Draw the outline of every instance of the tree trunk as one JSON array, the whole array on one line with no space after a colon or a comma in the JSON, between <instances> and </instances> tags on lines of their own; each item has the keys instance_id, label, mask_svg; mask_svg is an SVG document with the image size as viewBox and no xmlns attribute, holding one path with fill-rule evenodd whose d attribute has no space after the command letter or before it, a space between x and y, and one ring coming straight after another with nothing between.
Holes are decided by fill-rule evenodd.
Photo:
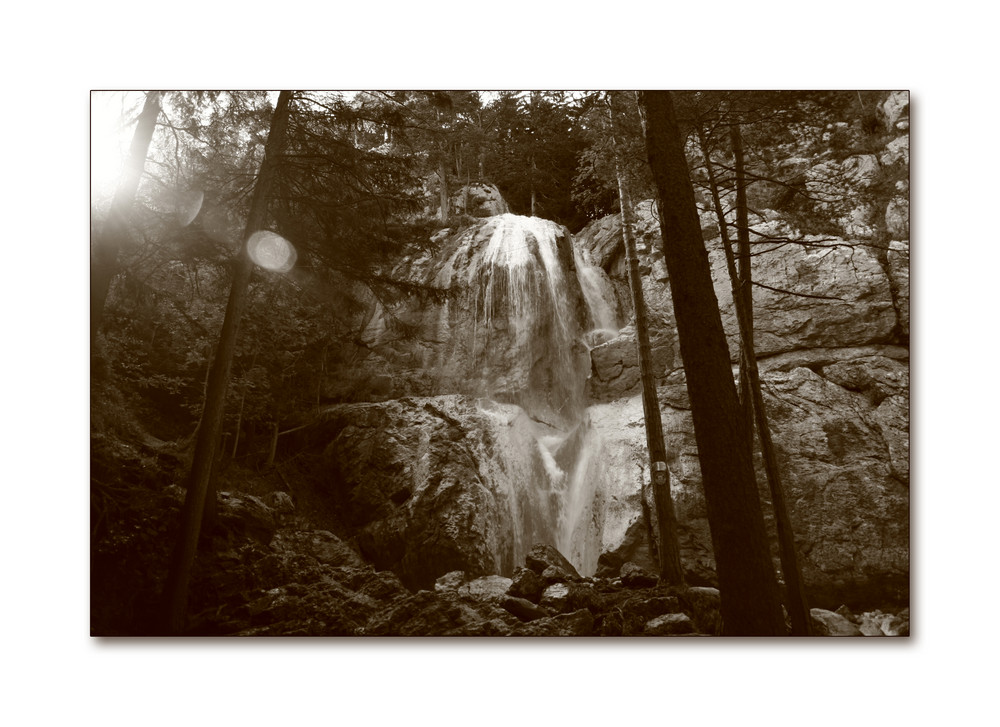
<instances>
[{"instance_id":1,"label":"tree trunk","mask_svg":"<svg viewBox=\"0 0 1000 727\"><path fill-rule=\"evenodd\" d=\"M103 312L111 282L118 270L118 258L120 250L129 237L129 214L137 192L157 119L161 109L161 91L148 92L134 132L121 178L113 199L108 217L93 247L91 259L91 294L90 311L91 323L90 340L92 350L98 332L103 322Z\"/></svg>"},{"instance_id":2,"label":"tree trunk","mask_svg":"<svg viewBox=\"0 0 1000 727\"><path fill-rule=\"evenodd\" d=\"M755 351L753 328L752 281L745 165L741 133L738 125L732 128L731 135L734 154L737 186L737 222L740 308L745 322L741 327L741 358L746 368L747 383L774 511L782 571L785 579L787 608L792 627L792 634L806 636L811 633L811 622L794 541L794 535L765 409ZM734 301L737 292L734 288Z\"/></svg>"},{"instance_id":3,"label":"tree trunk","mask_svg":"<svg viewBox=\"0 0 1000 727\"><path fill-rule=\"evenodd\" d=\"M683 585L683 572L680 560L675 511L670 493L669 473L666 466L666 452L652 360L644 298L632 228L632 204L623 176L615 129L614 110L609 98L609 112L612 128L611 138L621 207L623 235L634 313L647 445L650 462L651 485L657 518L659 569L660 580L670 585Z\"/></svg>"},{"instance_id":4,"label":"tree trunk","mask_svg":"<svg viewBox=\"0 0 1000 727\"><path fill-rule=\"evenodd\" d=\"M244 391L241 399L236 421L234 433L234 440L231 457L235 459L237 455L239 440L240 442L240 437L243 411L244 409L246 392Z\"/></svg>"},{"instance_id":5,"label":"tree trunk","mask_svg":"<svg viewBox=\"0 0 1000 727\"><path fill-rule=\"evenodd\" d=\"M685 370L719 582L724 635L785 635L785 629L777 582L773 571L752 461L750 441L741 417L728 351L684 152L684 140L678 127L670 92L639 92L639 100L649 162L656 190L663 250L669 278L680 347Z\"/></svg>"},{"instance_id":6,"label":"tree trunk","mask_svg":"<svg viewBox=\"0 0 1000 727\"><path fill-rule=\"evenodd\" d=\"M763 401L753 340L753 318L744 293L753 284L750 273L748 212L745 206L745 174L743 170L742 150L734 140L737 181L737 224L744 227L737 232L741 249L745 251L744 263L739 270L732 249L719 189L703 129L698 127L699 142L705 161L713 203L720 229L740 335L741 388L750 417L748 436L752 436L755 423L758 434L776 522L782 568L786 581L786 604L794 635L810 635L810 619L804 596L791 527Z\"/></svg>"},{"instance_id":7,"label":"tree trunk","mask_svg":"<svg viewBox=\"0 0 1000 727\"><path fill-rule=\"evenodd\" d=\"M439 164L438 174L439 178L440 208L440 220L442 224L447 224L449 213L449 196L446 163L443 158Z\"/></svg>"},{"instance_id":8,"label":"tree trunk","mask_svg":"<svg viewBox=\"0 0 1000 727\"><path fill-rule=\"evenodd\" d=\"M217 351L212 363L207 394L202 414L182 516L181 531L165 586L165 626L168 633L180 633L183 629L191 570L196 554L206 497L223 418L225 400L240 319L246 306L248 286L253 272L253 264L249 256L246 243L254 232L264 229L267 221L268 199L275 174L276 162L284 147L289 113L290 91L281 91L276 105L262 163L255 186L249 215L245 229L243 246L237 257L233 280Z\"/></svg>"},{"instance_id":9,"label":"tree trunk","mask_svg":"<svg viewBox=\"0 0 1000 727\"><path fill-rule=\"evenodd\" d=\"M532 155L531 162L530 187L530 206L531 204L530 215L533 217L537 216L537 194L535 180L535 174L537 170L534 154Z\"/></svg>"},{"instance_id":10,"label":"tree trunk","mask_svg":"<svg viewBox=\"0 0 1000 727\"><path fill-rule=\"evenodd\" d=\"M272 433L268 457L265 464L265 469L270 469L273 465L275 460L278 440L279 432L279 425L276 420L273 424Z\"/></svg>"}]
</instances>

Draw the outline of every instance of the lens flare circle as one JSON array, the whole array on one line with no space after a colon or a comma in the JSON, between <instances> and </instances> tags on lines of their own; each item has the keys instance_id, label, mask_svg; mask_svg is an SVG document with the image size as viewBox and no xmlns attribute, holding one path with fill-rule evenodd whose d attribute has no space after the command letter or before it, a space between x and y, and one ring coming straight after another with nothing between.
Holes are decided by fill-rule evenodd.
<instances>
[{"instance_id":1,"label":"lens flare circle","mask_svg":"<svg viewBox=\"0 0 1000 727\"><path fill-rule=\"evenodd\" d=\"M200 190L189 190L191 191L177 193L175 203L177 219L181 227L188 226L196 218L200 211L204 200L204 193Z\"/></svg>"},{"instance_id":2,"label":"lens flare circle","mask_svg":"<svg viewBox=\"0 0 1000 727\"><path fill-rule=\"evenodd\" d=\"M285 273L293 268L297 257L295 249L286 239L276 233L264 230L253 233L247 244L249 254L254 263L268 270Z\"/></svg>"}]
</instances>

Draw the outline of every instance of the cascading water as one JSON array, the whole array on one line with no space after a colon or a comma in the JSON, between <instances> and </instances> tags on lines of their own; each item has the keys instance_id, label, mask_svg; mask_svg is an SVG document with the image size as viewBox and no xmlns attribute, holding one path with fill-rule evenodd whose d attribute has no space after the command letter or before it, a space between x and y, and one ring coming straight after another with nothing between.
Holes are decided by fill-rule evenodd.
<instances>
[{"instance_id":1,"label":"cascading water","mask_svg":"<svg viewBox=\"0 0 1000 727\"><path fill-rule=\"evenodd\" d=\"M579 254L563 228L547 220L506 214L498 217L487 242L473 249L475 237L455 252L440 273L452 280L467 260L464 278L470 297L468 308L474 317L470 359L481 373L480 408L497 422L497 447L485 473L506 501L511 537L503 559L506 570L521 563L527 551L535 542L546 542L558 548L582 574L592 574L596 569L601 539L601 514L599 484L602 478L601 442L587 415L585 390L591 367L588 342L596 331L617 332L614 297L606 277Z\"/></svg>"}]
</instances>

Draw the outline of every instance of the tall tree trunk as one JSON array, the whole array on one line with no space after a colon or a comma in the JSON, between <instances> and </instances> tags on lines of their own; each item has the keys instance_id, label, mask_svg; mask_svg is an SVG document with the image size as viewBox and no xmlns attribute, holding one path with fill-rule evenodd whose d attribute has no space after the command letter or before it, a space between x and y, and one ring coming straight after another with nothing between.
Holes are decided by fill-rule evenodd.
<instances>
[{"instance_id":1,"label":"tall tree trunk","mask_svg":"<svg viewBox=\"0 0 1000 727\"><path fill-rule=\"evenodd\" d=\"M537 216L537 201L536 178L536 174L537 168L534 156L532 153L531 162L530 187L530 215L533 217Z\"/></svg>"},{"instance_id":2,"label":"tall tree trunk","mask_svg":"<svg viewBox=\"0 0 1000 727\"><path fill-rule=\"evenodd\" d=\"M639 92L639 103L649 161L656 189L663 250L669 278L680 347L685 370L719 582L724 635L785 635L785 629L778 587L769 552L767 537L754 473L749 437L741 417L728 350L684 152L684 140L677 124L670 92Z\"/></svg>"},{"instance_id":3,"label":"tall tree trunk","mask_svg":"<svg viewBox=\"0 0 1000 727\"><path fill-rule=\"evenodd\" d=\"M651 485L658 526L658 540L659 574L662 581L671 585L683 585L683 572L680 561L675 512L670 492L670 481L666 463L666 452L652 360L645 303L632 228L632 204L623 175L615 125L613 106L609 96L609 113L612 131L611 139L621 208L623 235L634 313L647 445L650 462Z\"/></svg>"},{"instance_id":4,"label":"tall tree trunk","mask_svg":"<svg viewBox=\"0 0 1000 727\"><path fill-rule=\"evenodd\" d=\"M753 425L753 394L746 351L754 352L753 331L753 308L750 278L750 249L745 178L742 183L738 180L736 191L737 201L737 229L738 249L737 254L739 283L737 287L741 305L745 311L748 327L746 332L749 337L745 339L741 336L740 379L740 398L745 418ZM734 153L739 158L738 165L742 165L742 141L738 126L734 126L731 135Z\"/></svg>"},{"instance_id":5,"label":"tall tree trunk","mask_svg":"<svg viewBox=\"0 0 1000 727\"><path fill-rule=\"evenodd\" d=\"M448 186L447 171L445 159L443 157L439 163L438 175L439 179L440 207L440 220L442 224L447 224L449 213L449 200L450 196Z\"/></svg>"},{"instance_id":6,"label":"tall tree trunk","mask_svg":"<svg viewBox=\"0 0 1000 727\"><path fill-rule=\"evenodd\" d=\"M781 564L786 586L786 604L792 626L792 634L806 636L811 633L811 619L805 595L789 512L765 409L756 357L753 330L752 281L748 207L746 193L746 173L741 131L738 124L730 130L734 154L737 188L737 222L740 307L745 324L741 326L741 358L746 369L748 387L775 516Z\"/></svg>"},{"instance_id":7,"label":"tall tree trunk","mask_svg":"<svg viewBox=\"0 0 1000 727\"><path fill-rule=\"evenodd\" d=\"M700 145L705 161L713 203L720 229L740 335L741 386L745 386L746 403L750 416L748 436L752 436L755 424L758 435L775 516L782 570L786 581L786 604L794 635L809 635L811 628L794 543L794 539L766 416L753 341L753 325L752 308L748 307L745 292L752 284L750 270L748 212L745 206L745 188L742 195L738 189L746 184L741 147L735 146L737 185L737 237L746 236L738 241L741 249L745 250L744 264L739 270L732 250L728 228L717 180L704 130L699 126L697 130Z\"/></svg>"},{"instance_id":8,"label":"tall tree trunk","mask_svg":"<svg viewBox=\"0 0 1000 727\"><path fill-rule=\"evenodd\" d=\"M152 91L147 94L143 108L138 119L120 181L115 193L107 220L93 247L91 261L90 343L92 349L98 332L103 322L103 312L111 282L118 270L118 258L120 250L129 237L129 218L144 168L149 146L161 108L161 91Z\"/></svg>"},{"instance_id":9,"label":"tall tree trunk","mask_svg":"<svg viewBox=\"0 0 1000 727\"><path fill-rule=\"evenodd\" d=\"M236 261L234 276L218 346L210 371L208 388L197 438L185 502L182 511L181 531L173 556L165 588L165 627L168 633L180 633L183 629L191 571L196 554L206 497L211 477L212 466L222 424L225 400L240 319L246 306L248 287L253 271L253 263L249 256L246 243L254 232L264 229L267 221L268 199L275 175L276 162L285 145L291 93L283 90L279 95L272 119L263 161L256 182L249 215L244 233L244 242Z\"/></svg>"}]
</instances>

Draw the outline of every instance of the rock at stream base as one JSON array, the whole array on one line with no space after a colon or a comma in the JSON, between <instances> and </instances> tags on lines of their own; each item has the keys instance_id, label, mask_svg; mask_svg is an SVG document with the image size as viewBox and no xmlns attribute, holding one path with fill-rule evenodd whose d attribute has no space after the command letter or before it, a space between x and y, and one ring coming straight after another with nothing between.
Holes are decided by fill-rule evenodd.
<instances>
[{"instance_id":1,"label":"rock at stream base","mask_svg":"<svg viewBox=\"0 0 1000 727\"><path fill-rule=\"evenodd\" d=\"M693 624L689 616L683 613L673 613L659 616L646 623L644 630L645 634L653 636L672 635L691 633L695 631Z\"/></svg>"},{"instance_id":2,"label":"rock at stream base","mask_svg":"<svg viewBox=\"0 0 1000 727\"><path fill-rule=\"evenodd\" d=\"M621 583L628 588L648 588L656 586L658 582L658 578L655 574L650 573L634 563L628 562L623 565L620 572Z\"/></svg>"},{"instance_id":3,"label":"rock at stream base","mask_svg":"<svg viewBox=\"0 0 1000 727\"><path fill-rule=\"evenodd\" d=\"M563 572L568 577L579 579L580 575L571 563L553 546L545 544L536 544L526 556L525 563L528 568L541 575L548 567L554 567Z\"/></svg>"},{"instance_id":4,"label":"rock at stream base","mask_svg":"<svg viewBox=\"0 0 1000 727\"><path fill-rule=\"evenodd\" d=\"M864 636L862 630L842 616L834 612L813 607L810 611L814 633L821 636Z\"/></svg>"},{"instance_id":5,"label":"rock at stream base","mask_svg":"<svg viewBox=\"0 0 1000 727\"><path fill-rule=\"evenodd\" d=\"M528 568L524 567L519 567L513 574L511 585L508 590L508 594L513 597L526 599L531 602L538 603L546 586L546 584L539 574Z\"/></svg>"}]
</instances>

